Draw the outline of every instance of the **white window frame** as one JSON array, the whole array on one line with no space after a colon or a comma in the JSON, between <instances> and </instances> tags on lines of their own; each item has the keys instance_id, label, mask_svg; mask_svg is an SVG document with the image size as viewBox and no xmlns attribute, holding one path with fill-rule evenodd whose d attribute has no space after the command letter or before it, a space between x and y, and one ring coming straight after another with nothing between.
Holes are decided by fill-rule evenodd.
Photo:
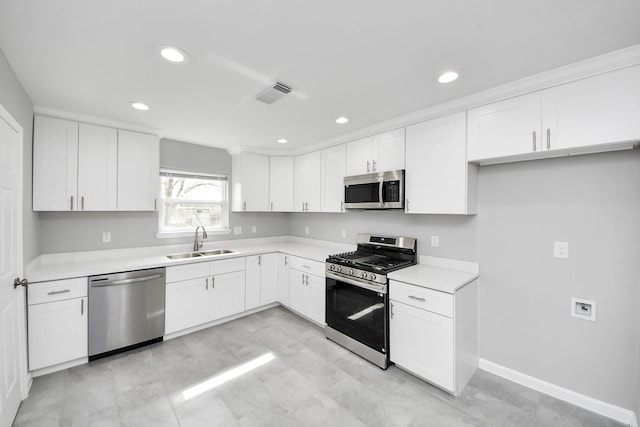
<instances>
[{"instance_id":1,"label":"white window frame","mask_svg":"<svg viewBox=\"0 0 640 427\"><path fill-rule=\"evenodd\" d=\"M180 170L160 168L160 206L158 212L158 231L156 234L157 238L193 237L195 228L192 230L180 230L176 231L164 230L161 227L163 223L164 213L164 200L184 201L186 199L163 199L163 177L168 176L184 177L194 179L205 179L215 181L224 181L224 197L222 202L207 200L188 199L188 203L200 203L204 205L210 204L221 205L221 218L222 226L219 228L207 229L207 234L211 235L222 234L230 234L231 230L229 227L229 179L227 175L217 174Z\"/></svg>"}]
</instances>

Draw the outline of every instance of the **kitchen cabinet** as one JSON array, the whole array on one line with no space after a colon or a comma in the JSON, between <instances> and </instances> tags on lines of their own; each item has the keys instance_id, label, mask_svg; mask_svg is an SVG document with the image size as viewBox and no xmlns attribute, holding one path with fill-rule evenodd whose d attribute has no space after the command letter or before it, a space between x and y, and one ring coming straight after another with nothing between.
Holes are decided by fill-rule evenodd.
<instances>
[{"instance_id":1,"label":"kitchen cabinet","mask_svg":"<svg viewBox=\"0 0 640 427\"><path fill-rule=\"evenodd\" d=\"M269 157L267 156L247 152L243 152L232 156L232 210L236 212L247 211L269 211Z\"/></svg>"},{"instance_id":2,"label":"kitchen cabinet","mask_svg":"<svg viewBox=\"0 0 640 427\"><path fill-rule=\"evenodd\" d=\"M30 284L27 291L28 307L28 334L29 356L29 370L32 371L79 359L88 357L87 278L72 279Z\"/></svg>"},{"instance_id":3,"label":"kitchen cabinet","mask_svg":"<svg viewBox=\"0 0 640 427\"><path fill-rule=\"evenodd\" d=\"M191 328L241 312L245 310L245 263L244 258L233 258L231 259L175 266L166 268L166 280L165 335Z\"/></svg>"},{"instance_id":4,"label":"kitchen cabinet","mask_svg":"<svg viewBox=\"0 0 640 427\"><path fill-rule=\"evenodd\" d=\"M290 272L289 262L290 256L288 255L279 253L278 256L277 288L278 300L279 303L285 306L289 306L289 294Z\"/></svg>"},{"instance_id":5,"label":"kitchen cabinet","mask_svg":"<svg viewBox=\"0 0 640 427\"><path fill-rule=\"evenodd\" d=\"M319 212L321 199L321 152L317 151L303 155L296 156L294 160L294 178L293 182L294 188L294 202L293 211L298 212Z\"/></svg>"},{"instance_id":6,"label":"kitchen cabinet","mask_svg":"<svg viewBox=\"0 0 640 427\"><path fill-rule=\"evenodd\" d=\"M159 186L159 138L154 135L119 130L117 153L118 157L117 186L117 210L122 211L157 211L157 205Z\"/></svg>"},{"instance_id":7,"label":"kitchen cabinet","mask_svg":"<svg viewBox=\"0 0 640 427\"><path fill-rule=\"evenodd\" d=\"M347 143L346 151L347 161L347 176L364 174L374 172L380 172L392 170L404 169L405 165L405 130L402 128L391 131L375 135Z\"/></svg>"},{"instance_id":8,"label":"kitchen cabinet","mask_svg":"<svg viewBox=\"0 0 640 427\"><path fill-rule=\"evenodd\" d=\"M278 212L291 212L293 209L293 195L294 157L269 157L269 182L270 210Z\"/></svg>"},{"instance_id":9,"label":"kitchen cabinet","mask_svg":"<svg viewBox=\"0 0 640 427\"><path fill-rule=\"evenodd\" d=\"M472 109L467 112L468 125L467 132L468 160L483 163L514 160L549 157L586 152L604 151L627 147L630 141L640 140L640 122L636 119L640 113L640 67L635 66L565 84Z\"/></svg>"},{"instance_id":10,"label":"kitchen cabinet","mask_svg":"<svg viewBox=\"0 0 640 427\"><path fill-rule=\"evenodd\" d=\"M322 150L321 153L321 174L322 178L321 187L321 212L344 212L344 178L346 174L346 145L342 144L337 146Z\"/></svg>"},{"instance_id":11,"label":"kitchen cabinet","mask_svg":"<svg viewBox=\"0 0 640 427\"><path fill-rule=\"evenodd\" d=\"M477 178L477 166L467 163L466 152L466 114L463 112L409 126L406 131L405 212L413 214L471 214L476 212Z\"/></svg>"},{"instance_id":12,"label":"kitchen cabinet","mask_svg":"<svg viewBox=\"0 0 640 427\"><path fill-rule=\"evenodd\" d=\"M118 145L117 130L106 127L79 123L78 146L78 209L82 211L115 211L117 207L117 195Z\"/></svg>"},{"instance_id":13,"label":"kitchen cabinet","mask_svg":"<svg viewBox=\"0 0 640 427\"><path fill-rule=\"evenodd\" d=\"M458 289L453 294L391 279L389 287L390 297L390 359L398 366L455 395L460 393L475 371L478 363L478 282L475 280Z\"/></svg>"},{"instance_id":14,"label":"kitchen cabinet","mask_svg":"<svg viewBox=\"0 0 640 427\"><path fill-rule=\"evenodd\" d=\"M325 325L325 288L324 265L321 263L297 257L291 257L290 261L289 290L289 307L305 317L321 325Z\"/></svg>"},{"instance_id":15,"label":"kitchen cabinet","mask_svg":"<svg viewBox=\"0 0 640 427\"><path fill-rule=\"evenodd\" d=\"M248 310L261 306L277 302L278 292L277 274L278 270L278 253L250 256L246 257L246 286L245 309Z\"/></svg>"}]
</instances>

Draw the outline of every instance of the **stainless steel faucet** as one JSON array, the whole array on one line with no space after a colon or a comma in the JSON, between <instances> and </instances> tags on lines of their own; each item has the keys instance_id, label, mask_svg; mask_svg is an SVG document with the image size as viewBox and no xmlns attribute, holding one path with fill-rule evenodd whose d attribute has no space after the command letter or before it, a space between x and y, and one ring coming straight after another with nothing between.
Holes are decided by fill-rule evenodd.
<instances>
[{"instance_id":1,"label":"stainless steel faucet","mask_svg":"<svg viewBox=\"0 0 640 427\"><path fill-rule=\"evenodd\" d=\"M200 225L196 227L195 232L194 246L193 250L196 251L200 250L202 248L204 243L204 239L207 239L207 235L205 227L201 225ZM198 232L201 227L202 229L202 240L199 241L198 236Z\"/></svg>"}]
</instances>

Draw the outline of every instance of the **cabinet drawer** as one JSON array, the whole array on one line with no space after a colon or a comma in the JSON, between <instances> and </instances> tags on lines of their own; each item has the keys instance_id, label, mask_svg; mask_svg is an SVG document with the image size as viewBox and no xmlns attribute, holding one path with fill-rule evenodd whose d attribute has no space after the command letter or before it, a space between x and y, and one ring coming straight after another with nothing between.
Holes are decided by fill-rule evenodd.
<instances>
[{"instance_id":1,"label":"cabinet drawer","mask_svg":"<svg viewBox=\"0 0 640 427\"><path fill-rule=\"evenodd\" d=\"M390 299L396 301L403 303L449 317L453 317L453 295L446 293L401 282L392 280L389 287Z\"/></svg>"},{"instance_id":2,"label":"cabinet drawer","mask_svg":"<svg viewBox=\"0 0 640 427\"><path fill-rule=\"evenodd\" d=\"M28 305L57 301L87 296L87 277L82 278L78 278L38 283L28 284Z\"/></svg>"},{"instance_id":3,"label":"cabinet drawer","mask_svg":"<svg viewBox=\"0 0 640 427\"><path fill-rule=\"evenodd\" d=\"M177 266L166 267L166 283L193 279L201 277L205 277L209 275L209 263L204 262L190 264Z\"/></svg>"},{"instance_id":4,"label":"cabinet drawer","mask_svg":"<svg viewBox=\"0 0 640 427\"><path fill-rule=\"evenodd\" d=\"M210 275L215 275L245 270L245 260L244 256L239 258L235 258L216 261L210 262Z\"/></svg>"},{"instance_id":5,"label":"cabinet drawer","mask_svg":"<svg viewBox=\"0 0 640 427\"><path fill-rule=\"evenodd\" d=\"M324 277L324 273L325 267L324 263L319 262L306 259L306 258L295 257L291 256L290 259L290 268L302 271L311 274L322 277Z\"/></svg>"}]
</instances>

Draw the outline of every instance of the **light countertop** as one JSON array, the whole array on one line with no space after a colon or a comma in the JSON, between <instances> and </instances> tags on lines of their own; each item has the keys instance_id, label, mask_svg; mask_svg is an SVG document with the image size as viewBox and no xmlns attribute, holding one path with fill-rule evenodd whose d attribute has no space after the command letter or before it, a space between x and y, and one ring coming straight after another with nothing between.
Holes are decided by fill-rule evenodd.
<instances>
[{"instance_id":1,"label":"light countertop","mask_svg":"<svg viewBox=\"0 0 640 427\"><path fill-rule=\"evenodd\" d=\"M79 252L56 254L45 254L38 257L26 267L25 276L32 283L143 269L170 266L263 254L273 252L279 252L320 262L324 262L328 255L354 249L355 245L285 236L281 237L206 242L202 250L223 249L232 250L233 253L220 255L176 260L170 260L167 255L192 251L192 244L186 244L112 250Z\"/></svg>"},{"instance_id":2,"label":"light countertop","mask_svg":"<svg viewBox=\"0 0 640 427\"><path fill-rule=\"evenodd\" d=\"M459 289L470 283L479 277L479 272L475 263L459 262L448 260L445 262L438 262L442 259L427 257L421 257L419 264L396 271L388 274L389 279L403 282L431 289L453 294Z\"/></svg>"}]
</instances>

